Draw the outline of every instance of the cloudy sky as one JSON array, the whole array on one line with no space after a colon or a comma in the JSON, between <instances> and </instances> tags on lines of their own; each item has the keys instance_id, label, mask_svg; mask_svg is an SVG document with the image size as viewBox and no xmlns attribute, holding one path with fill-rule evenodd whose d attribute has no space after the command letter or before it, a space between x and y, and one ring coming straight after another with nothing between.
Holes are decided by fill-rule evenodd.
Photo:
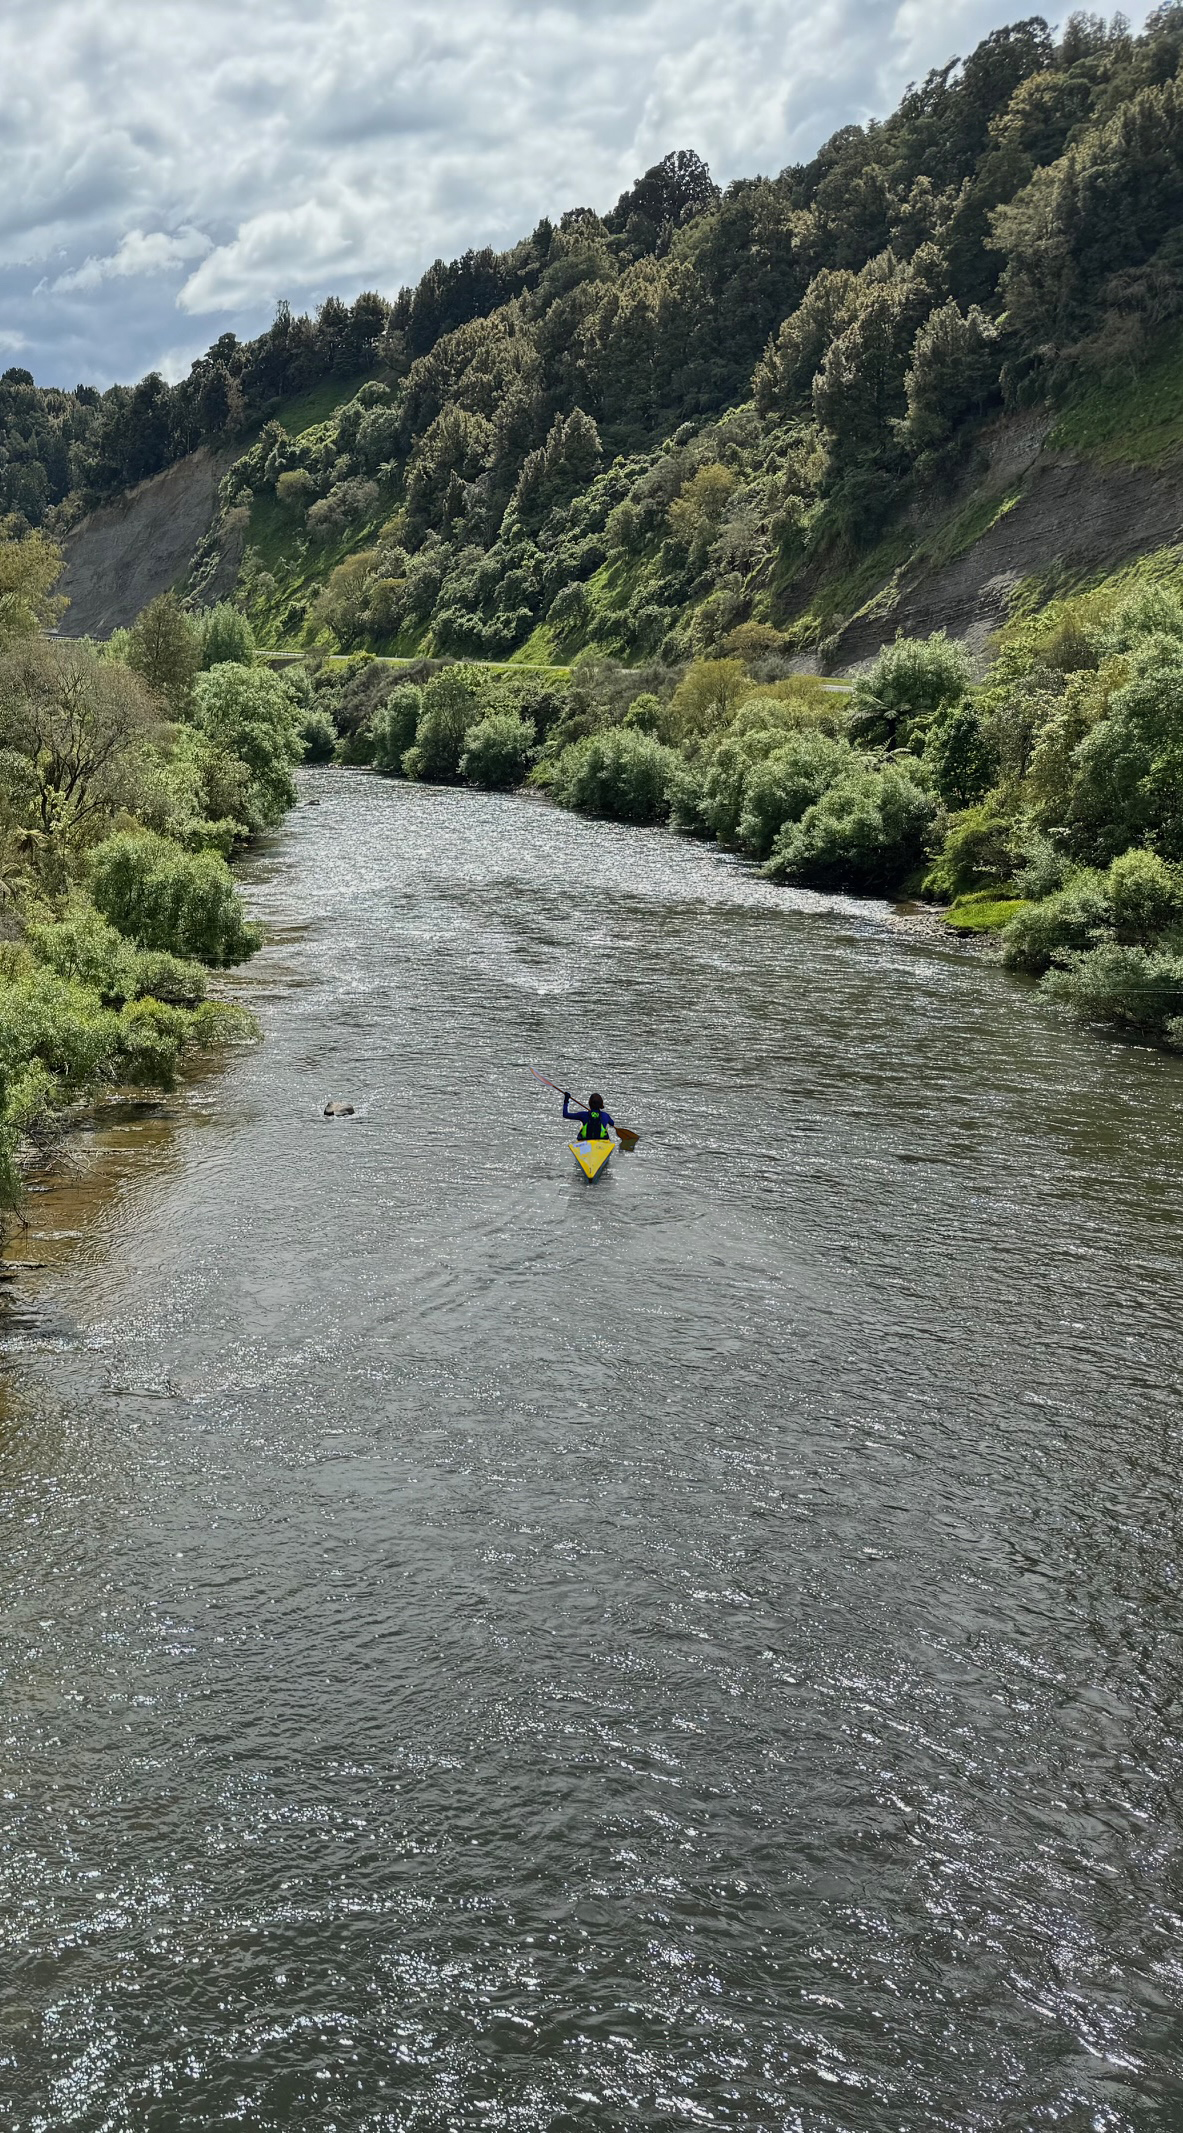
<instances>
[{"instance_id":1,"label":"cloudy sky","mask_svg":"<svg viewBox=\"0 0 1183 2133\"><path fill-rule=\"evenodd\" d=\"M904 85L1026 9L989 0L902 0L356 0L45 0L0 11L0 155L0 359L28 366L42 383L108 382L158 368L173 378L222 331L258 332L284 296L297 308L373 286L391 296L437 256L518 239L543 215L581 204L606 209L634 176L672 147L696 147L721 182L806 158L839 124L891 109Z\"/></svg>"}]
</instances>

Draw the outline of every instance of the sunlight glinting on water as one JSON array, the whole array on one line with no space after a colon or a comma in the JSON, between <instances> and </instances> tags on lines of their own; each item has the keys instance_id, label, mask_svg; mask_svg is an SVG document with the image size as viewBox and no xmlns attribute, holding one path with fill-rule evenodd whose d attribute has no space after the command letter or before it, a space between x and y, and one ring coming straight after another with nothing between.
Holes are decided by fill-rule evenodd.
<instances>
[{"instance_id":1,"label":"sunlight glinting on water","mask_svg":"<svg viewBox=\"0 0 1183 2133\"><path fill-rule=\"evenodd\" d=\"M303 774L304 806L243 871L270 945L234 982L267 1033L157 1106L126 1107L75 1140L9 1255L46 1263L18 1277L3 1328L8 1383L0 1435L0 2100L14 2133L318 2129L770 2127L810 2133L1059 2128L1151 2133L1179 2099L1178 1595L1181 1061L1079 1030L993 967L871 905L786 892L708 847L573 818L524 800L413 788L336 770ZM593 1083L643 1140L588 1187L530 1065L584 1095Z\"/></svg>"}]
</instances>

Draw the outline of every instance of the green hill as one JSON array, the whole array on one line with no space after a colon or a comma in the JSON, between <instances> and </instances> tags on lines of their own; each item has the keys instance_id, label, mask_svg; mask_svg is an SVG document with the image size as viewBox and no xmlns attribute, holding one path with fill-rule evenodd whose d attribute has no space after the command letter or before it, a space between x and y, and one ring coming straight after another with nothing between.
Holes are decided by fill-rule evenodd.
<instances>
[{"instance_id":1,"label":"green hill","mask_svg":"<svg viewBox=\"0 0 1183 2133\"><path fill-rule=\"evenodd\" d=\"M231 585L265 645L566 663L589 651L672 667L723 648L737 626L761 623L785 654L842 664L896 632L948 620L970 638L1004 621L1017 586L1040 570L1080 578L1164 543L1180 529L1174 463L1183 431L1183 88L1183 9L1164 7L1136 38L1121 24L1074 16L1057 40L1038 17L993 33L968 58L929 75L886 121L842 128L808 163L718 189L693 153L668 155L604 214L576 208L510 250L437 263L415 290L324 305L313 320L282 312L256 343L224 336L175 388L153 378L106 394L44 395L18 370L0 381L8 506L59 533L95 504L205 445L229 459L216 515L182 581L193 604Z\"/></svg>"}]
</instances>

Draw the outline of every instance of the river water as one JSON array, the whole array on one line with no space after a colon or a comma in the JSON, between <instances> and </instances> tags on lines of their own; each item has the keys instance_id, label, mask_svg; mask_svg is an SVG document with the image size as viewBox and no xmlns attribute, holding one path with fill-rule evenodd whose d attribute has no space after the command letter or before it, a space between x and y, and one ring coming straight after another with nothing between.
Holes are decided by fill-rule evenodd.
<instances>
[{"instance_id":1,"label":"river water","mask_svg":"<svg viewBox=\"0 0 1183 2133\"><path fill-rule=\"evenodd\" d=\"M0 1493L0 2115L12 2133L275 2130L755 2127L821 2133L1155 2129L1183 2123L1179 1640L1182 1061L1082 1032L982 961L905 929L884 908L785 893L710 849L569 817L519 799L410 788L334 770L304 774L305 804L243 871L271 943L238 982L267 1032L157 1110L125 1110L76 1140L8 1256L42 1260L8 1290ZM527 1064L605 1098L644 1138L588 1187Z\"/></svg>"}]
</instances>

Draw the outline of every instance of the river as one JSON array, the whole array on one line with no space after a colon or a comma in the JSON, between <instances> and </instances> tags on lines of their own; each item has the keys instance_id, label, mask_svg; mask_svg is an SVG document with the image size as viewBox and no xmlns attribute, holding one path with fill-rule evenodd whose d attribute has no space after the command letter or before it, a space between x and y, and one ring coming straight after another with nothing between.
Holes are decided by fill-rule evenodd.
<instances>
[{"instance_id":1,"label":"river","mask_svg":"<svg viewBox=\"0 0 1183 2133\"><path fill-rule=\"evenodd\" d=\"M926 2133L933 2128L1149 2133L1183 2118L1179 1686L1181 1061L1083 1031L977 957L903 927L885 908L777 890L715 850L494 796L413 788L334 769L301 774L305 803L243 869L270 945L235 981L267 1032L158 1108L115 1112L75 1140L8 1255L40 1262L8 1290L0 1461L0 2116L13 2133L121 2133L754 2127L785 2133ZM528 1066L602 1092L642 1143L588 1187Z\"/></svg>"}]
</instances>

